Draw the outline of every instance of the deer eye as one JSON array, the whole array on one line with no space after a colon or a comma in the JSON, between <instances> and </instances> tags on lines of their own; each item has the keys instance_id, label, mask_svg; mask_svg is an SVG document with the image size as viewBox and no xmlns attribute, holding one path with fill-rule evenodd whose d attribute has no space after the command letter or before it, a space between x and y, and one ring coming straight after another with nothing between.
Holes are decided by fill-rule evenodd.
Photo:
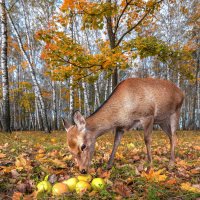
<instances>
[{"instance_id":1,"label":"deer eye","mask_svg":"<svg viewBox=\"0 0 200 200\"><path fill-rule=\"evenodd\" d=\"M81 147L82 152L86 147L86 145L84 143Z\"/></svg>"}]
</instances>

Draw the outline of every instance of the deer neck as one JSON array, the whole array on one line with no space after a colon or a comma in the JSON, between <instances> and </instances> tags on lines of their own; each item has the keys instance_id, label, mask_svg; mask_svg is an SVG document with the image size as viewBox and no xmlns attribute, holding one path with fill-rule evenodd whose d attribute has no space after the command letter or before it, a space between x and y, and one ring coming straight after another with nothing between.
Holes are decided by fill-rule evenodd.
<instances>
[{"instance_id":1,"label":"deer neck","mask_svg":"<svg viewBox=\"0 0 200 200\"><path fill-rule=\"evenodd\" d=\"M93 135L96 138L100 136L105 133L105 132L110 130L114 128L112 117L111 115L112 113L109 114L104 108L101 108L101 109L90 116L86 119L86 126L87 130L89 130Z\"/></svg>"}]
</instances>

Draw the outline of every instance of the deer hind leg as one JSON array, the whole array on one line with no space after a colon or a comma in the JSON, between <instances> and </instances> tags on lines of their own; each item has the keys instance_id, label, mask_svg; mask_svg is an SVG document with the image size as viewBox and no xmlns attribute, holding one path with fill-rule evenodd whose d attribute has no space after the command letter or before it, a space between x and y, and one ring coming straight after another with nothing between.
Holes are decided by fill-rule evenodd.
<instances>
[{"instance_id":1,"label":"deer hind leg","mask_svg":"<svg viewBox=\"0 0 200 200\"><path fill-rule=\"evenodd\" d=\"M115 155L116 152L121 140L122 136L124 132L122 129L118 129L117 127L115 134L114 144L111 155L110 156L107 167L107 169L111 169L112 167Z\"/></svg>"},{"instance_id":2,"label":"deer hind leg","mask_svg":"<svg viewBox=\"0 0 200 200\"><path fill-rule=\"evenodd\" d=\"M177 130L180 116L180 112L179 110L170 116L171 132L172 137L171 142L171 157L169 163L170 166L173 166L175 162L175 149L177 141L176 130Z\"/></svg>"},{"instance_id":3,"label":"deer hind leg","mask_svg":"<svg viewBox=\"0 0 200 200\"><path fill-rule=\"evenodd\" d=\"M144 139L147 151L147 155L148 161L150 164L151 165L152 163L152 159L151 150L152 134L153 126L154 118L152 117L150 117L146 119L141 121L142 124L144 129Z\"/></svg>"},{"instance_id":4,"label":"deer hind leg","mask_svg":"<svg viewBox=\"0 0 200 200\"><path fill-rule=\"evenodd\" d=\"M168 119L164 122L161 124L160 125L160 126L164 132L168 135L170 142L170 152L171 154L169 164L170 167L174 166L175 160L175 155L176 139L177 141L176 136L176 132L178 124L179 118L179 112L175 112L177 113L172 114L169 119Z\"/></svg>"}]
</instances>

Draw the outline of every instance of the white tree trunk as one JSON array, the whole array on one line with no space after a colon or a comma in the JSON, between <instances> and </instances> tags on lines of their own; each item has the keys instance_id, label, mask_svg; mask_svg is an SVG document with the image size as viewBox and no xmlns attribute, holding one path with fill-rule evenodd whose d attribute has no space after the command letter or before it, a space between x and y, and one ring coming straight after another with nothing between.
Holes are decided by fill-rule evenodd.
<instances>
[{"instance_id":1,"label":"white tree trunk","mask_svg":"<svg viewBox=\"0 0 200 200\"><path fill-rule=\"evenodd\" d=\"M108 89L109 83L109 79L106 80L105 90L104 97L104 101L107 99L108 95Z\"/></svg>"},{"instance_id":2,"label":"white tree trunk","mask_svg":"<svg viewBox=\"0 0 200 200\"><path fill-rule=\"evenodd\" d=\"M73 120L74 106L74 96L73 81L73 77L71 76L69 80L70 87L69 85L70 92L69 105L69 118L71 122L73 121L72 118Z\"/></svg>"},{"instance_id":3,"label":"white tree trunk","mask_svg":"<svg viewBox=\"0 0 200 200\"><path fill-rule=\"evenodd\" d=\"M11 132L10 125L10 112L9 93L9 81L8 76L7 57L7 20L6 13L5 0L0 0L1 21L1 34L2 32L1 41L1 64L2 82L2 121L3 131L7 132Z\"/></svg>"},{"instance_id":4,"label":"white tree trunk","mask_svg":"<svg viewBox=\"0 0 200 200\"><path fill-rule=\"evenodd\" d=\"M94 83L95 93L95 107L94 105L95 111L100 105L100 99L99 92L98 88L97 81Z\"/></svg>"},{"instance_id":5,"label":"white tree trunk","mask_svg":"<svg viewBox=\"0 0 200 200\"><path fill-rule=\"evenodd\" d=\"M85 117L90 115L90 111L88 98L87 91L86 83L83 81L82 84L84 96L84 113Z\"/></svg>"},{"instance_id":6,"label":"white tree trunk","mask_svg":"<svg viewBox=\"0 0 200 200\"><path fill-rule=\"evenodd\" d=\"M54 130L57 130L58 129L57 124L57 105L56 90L56 85L55 81L52 81L52 99L53 109L52 116L53 126Z\"/></svg>"},{"instance_id":7,"label":"white tree trunk","mask_svg":"<svg viewBox=\"0 0 200 200\"><path fill-rule=\"evenodd\" d=\"M79 111L82 112L82 105L81 92L80 88L78 88L78 92L79 106Z\"/></svg>"}]
</instances>

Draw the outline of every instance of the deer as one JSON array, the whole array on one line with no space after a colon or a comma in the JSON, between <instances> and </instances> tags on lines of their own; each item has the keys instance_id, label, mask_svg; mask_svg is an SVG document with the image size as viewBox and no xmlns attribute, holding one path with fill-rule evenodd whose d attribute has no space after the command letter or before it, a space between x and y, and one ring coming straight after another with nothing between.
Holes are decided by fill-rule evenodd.
<instances>
[{"instance_id":1,"label":"deer","mask_svg":"<svg viewBox=\"0 0 200 200\"><path fill-rule=\"evenodd\" d=\"M179 123L180 113L184 98L184 94L175 84L170 81L166 80L150 78L129 78L119 83L108 98L96 111L86 118L78 111L73 114L74 125L70 124L67 120L62 118L63 124L67 134L67 142L70 153L75 157L81 174L86 174L90 166L95 149L95 143L98 137L111 130L115 130L114 143L112 151L107 165L107 169L112 169L114 158L124 132L140 126L144 129L144 140L147 152L147 160L149 164L152 164L151 146L153 125L159 125L162 130L166 133L169 138L170 144L170 154L169 166L174 166L175 160L176 132Z\"/></svg>"}]
</instances>

